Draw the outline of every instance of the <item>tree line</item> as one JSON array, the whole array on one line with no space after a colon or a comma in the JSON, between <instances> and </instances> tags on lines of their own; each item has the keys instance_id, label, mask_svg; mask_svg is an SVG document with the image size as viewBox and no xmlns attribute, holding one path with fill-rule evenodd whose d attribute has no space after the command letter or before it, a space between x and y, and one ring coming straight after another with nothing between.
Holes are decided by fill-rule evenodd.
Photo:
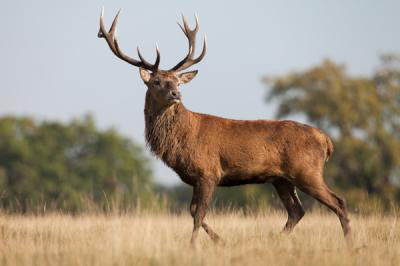
<instances>
[{"instance_id":1,"label":"tree line","mask_svg":"<svg viewBox=\"0 0 400 266\"><path fill-rule=\"evenodd\" d=\"M92 117L88 116L66 123L44 121L40 122L28 117L17 117L8 116L0 118L0 203L3 210L24 212L40 210L44 208L55 210L64 210L74 212L95 208L105 209L114 204L121 208L127 208L134 203L151 204L155 194L150 163L144 154L142 148L131 140L122 136L112 129L102 131L96 128Z\"/></svg>"}]
</instances>

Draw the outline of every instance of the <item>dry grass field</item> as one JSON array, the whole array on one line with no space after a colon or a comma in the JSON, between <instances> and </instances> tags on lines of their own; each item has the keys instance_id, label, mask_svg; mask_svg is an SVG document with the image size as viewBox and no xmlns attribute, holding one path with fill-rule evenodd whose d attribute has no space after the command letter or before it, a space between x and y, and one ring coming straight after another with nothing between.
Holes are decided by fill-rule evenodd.
<instances>
[{"instance_id":1,"label":"dry grass field","mask_svg":"<svg viewBox=\"0 0 400 266\"><path fill-rule=\"evenodd\" d=\"M0 215L0 265L120 265L364 265L400 265L400 224L395 216L375 216L363 217L351 215L355 249L349 251L346 246L338 220L335 216L318 212L308 213L290 236L279 233L286 220L284 213L266 212L246 216L238 212L229 212L222 214L209 214L205 220L225 239L226 245L214 245L202 230L200 244L195 250L189 244L193 220L187 215L143 213L124 215L93 215L73 217L65 215L21 216Z\"/></svg>"}]
</instances>

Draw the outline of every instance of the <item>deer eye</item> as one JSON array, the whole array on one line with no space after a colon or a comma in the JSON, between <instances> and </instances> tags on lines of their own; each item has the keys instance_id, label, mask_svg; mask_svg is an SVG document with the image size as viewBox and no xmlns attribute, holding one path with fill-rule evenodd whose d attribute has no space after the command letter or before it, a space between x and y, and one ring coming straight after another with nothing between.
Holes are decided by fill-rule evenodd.
<instances>
[{"instance_id":1,"label":"deer eye","mask_svg":"<svg viewBox=\"0 0 400 266\"><path fill-rule=\"evenodd\" d=\"M161 80L156 79L154 82L155 85L159 86L161 84L160 81Z\"/></svg>"}]
</instances>

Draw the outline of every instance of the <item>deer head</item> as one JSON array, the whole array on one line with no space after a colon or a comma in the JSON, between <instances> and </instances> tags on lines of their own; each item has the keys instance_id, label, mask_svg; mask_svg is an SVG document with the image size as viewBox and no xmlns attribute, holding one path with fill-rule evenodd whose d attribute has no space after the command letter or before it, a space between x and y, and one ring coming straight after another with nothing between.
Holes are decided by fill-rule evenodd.
<instances>
[{"instance_id":1,"label":"deer head","mask_svg":"<svg viewBox=\"0 0 400 266\"><path fill-rule=\"evenodd\" d=\"M181 102L181 98L179 85L190 82L196 75L198 71L183 72L185 73L180 72L198 63L204 58L207 48L205 37L202 53L196 58L194 59L196 35L199 29L198 17L196 15L196 26L192 31L188 25L186 20L182 15L183 21L183 26L178 23L188 40L189 47L187 55L179 63L169 70L159 70L160 58L160 53L158 47L156 47L156 52L157 56L154 65L145 60L138 49L137 50L139 61L133 58L128 56L122 52L117 41L116 27L120 14L120 10L117 14L108 32L106 30L104 24L104 9L103 7L100 18L100 29L98 35L99 38L104 38L112 51L116 56L126 62L139 68L140 75L148 89L148 94L151 98L153 102L157 105L157 109L162 109Z\"/></svg>"}]
</instances>

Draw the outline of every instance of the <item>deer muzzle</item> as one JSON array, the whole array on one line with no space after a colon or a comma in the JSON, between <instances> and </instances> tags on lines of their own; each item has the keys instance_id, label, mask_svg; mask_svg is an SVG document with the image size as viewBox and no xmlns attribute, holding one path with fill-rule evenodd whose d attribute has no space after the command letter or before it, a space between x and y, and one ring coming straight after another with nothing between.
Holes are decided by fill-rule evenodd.
<instances>
[{"instance_id":1,"label":"deer muzzle","mask_svg":"<svg viewBox=\"0 0 400 266\"><path fill-rule=\"evenodd\" d=\"M181 93L177 90L172 90L171 92L170 90L169 96L169 100L174 103L179 103L181 100Z\"/></svg>"}]
</instances>

